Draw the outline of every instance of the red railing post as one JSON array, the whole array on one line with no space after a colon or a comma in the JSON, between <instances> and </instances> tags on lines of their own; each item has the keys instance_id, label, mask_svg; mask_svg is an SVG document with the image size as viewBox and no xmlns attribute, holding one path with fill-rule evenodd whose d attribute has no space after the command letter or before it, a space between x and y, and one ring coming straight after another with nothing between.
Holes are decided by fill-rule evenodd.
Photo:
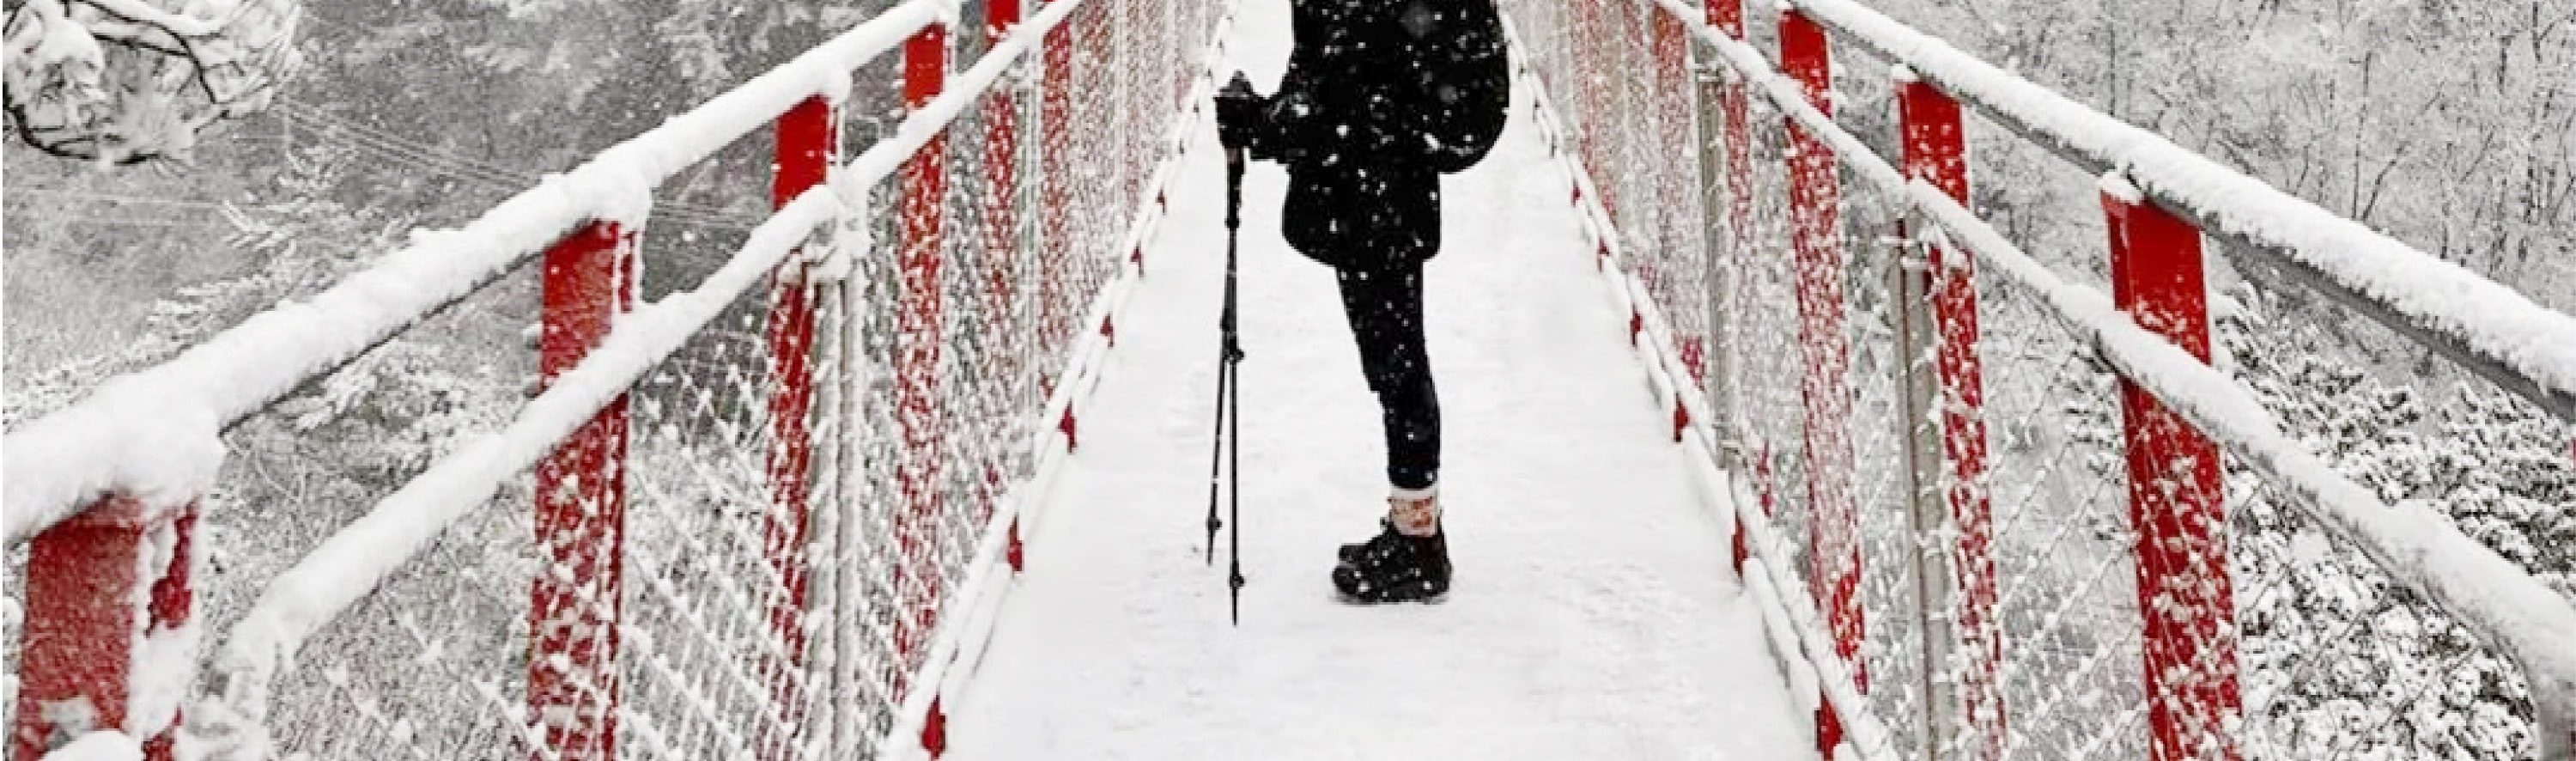
<instances>
[{"instance_id":1,"label":"red railing post","mask_svg":"<svg viewBox=\"0 0 2576 761\"><path fill-rule=\"evenodd\" d=\"M1790 143L1787 163L1802 375L1800 387L1805 409L1804 444L1812 521L1811 591L1835 641L1837 655L1852 669L1856 688L1866 694L1868 679L1860 648L1865 632L1858 592L1861 572L1857 509L1850 485L1855 470L1848 426L1850 407L1842 250L1838 228L1839 192L1836 158L1825 142L1805 134L1793 120L1784 120ZM1799 83L1808 101L1823 113L1832 114L1829 41L1823 28L1795 10L1780 13L1780 56L1785 73ZM1843 732L1830 706L1818 706L1818 747L1829 759Z\"/></svg>"},{"instance_id":2,"label":"red railing post","mask_svg":"<svg viewBox=\"0 0 2576 761\"><path fill-rule=\"evenodd\" d=\"M2230 728L2239 718L2231 584L2227 569L2226 528L2218 449L2213 442L2124 376L2121 392L2132 524L2137 533L2138 592L2144 628L2144 670L2153 760L2174 761L2239 758ZM2192 226L2143 200L2134 186L2114 175L2103 180L2103 205L2107 215L2114 303L2142 327L2169 340L2205 363L2211 354L2199 234Z\"/></svg>"},{"instance_id":3,"label":"red railing post","mask_svg":"<svg viewBox=\"0 0 2576 761\"><path fill-rule=\"evenodd\" d=\"M811 522L811 409L814 396L812 352L816 319L815 295L802 256L792 255L771 277L765 334L771 374L768 405L770 438L765 466L771 500L763 520L764 557L780 586L764 595L770 633L779 646L779 657L762 668L771 692L771 735L759 739L763 758L790 758L802 717L801 671L805 663L807 635L802 624L810 576L805 555ZM823 183L837 143L837 118L830 101L819 96L804 100L781 115L774 125L773 208L782 208L798 196Z\"/></svg>"},{"instance_id":4,"label":"red railing post","mask_svg":"<svg viewBox=\"0 0 2576 761\"><path fill-rule=\"evenodd\" d=\"M531 721L543 727L546 748L532 750L533 758L604 759L613 757L620 682L616 662L619 639L625 465L628 443L627 396L620 395L538 464L534 527L541 568L532 582L527 697ZM539 384L548 387L606 338L616 315L633 307L635 238L614 222L593 221L557 242L543 256Z\"/></svg>"},{"instance_id":5,"label":"red railing post","mask_svg":"<svg viewBox=\"0 0 2576 761\"><path fill-rule=\"evenodd\" d=\"M1982 371L1978 351L1977 297L1973 259L1938 242L1929 245L1930 305L1936 337L1935 361L1940 390L1943 452L1951 479L1945 494L1958 539L1951 549L1953 577L1951 623L1957 639L1955 679L1961 730L1977 734L1976 740L1959 744L1964 758L1997 759L2002 755L2006 715L2000 688L2002 637L1996 617L1997 584L1992 556L1991 502L1985 488L1987 437L1982 412ZM1968 201L1968 177L1961 107L1934 85L1906 76L1898 84L1904 172L1909 178L1923 179L1964 205Z\"/></svg>"},{"instance_id":6,"label":"red railing post","mask_svg":"<svg viewBox=\"0 0 2576 761\"><path fill-rule=\"evenodd\" d=\"M934 137L903 165L900 175L898 243L899 290L894 339L895 409L903 450L898 458L897 483L902 500L895 529L902 558L896 565L897 614L895 624L899 694L906 674L923 658L935 620L940 581L937 528L942 509L943 423L938 386L942 336L941 264L944 246L942 205L945 192L945 134ZM903 45L903 98L907 111L917 111L942 92L946 70L946 28L935 24L917 33Z\"/></svg>"},{"instance_id":7,"label":"red railing post","mask_svg":"<svg viewBox=\"0 0 2576 761\"><path fill-rule=\"evenodd\" d=\"M165 761L174 757L173 731L180 719L178 699L192 683L198 656L191 619L195 589L193 569L201 553L192 536L199 510L195 499L158 507L127 496L109 496L29 539L14 721L8 746L11 758L35 759L94 730L119 730L140 741L149 759Z\"/></svg>"}]
</instances>

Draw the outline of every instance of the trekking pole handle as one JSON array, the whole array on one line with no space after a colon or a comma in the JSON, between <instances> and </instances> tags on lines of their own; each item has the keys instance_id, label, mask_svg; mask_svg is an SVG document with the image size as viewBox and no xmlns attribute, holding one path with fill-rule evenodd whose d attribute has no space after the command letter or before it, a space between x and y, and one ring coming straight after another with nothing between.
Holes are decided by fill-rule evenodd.
<instances>
[{"instance_id":1,"label":"trekking pole handle","mask_svg":"<svg viewBox=\"0 0 2576 761\"><path fill-rule=\"evenodd\" d=\"M1239 229L1242 188L1242 181L1245 171L1246 158L1244 148L1230 148L1225 150L1227 173L1227 212L1225 223L1229 230Z\"/></svg>"}]
</instances>

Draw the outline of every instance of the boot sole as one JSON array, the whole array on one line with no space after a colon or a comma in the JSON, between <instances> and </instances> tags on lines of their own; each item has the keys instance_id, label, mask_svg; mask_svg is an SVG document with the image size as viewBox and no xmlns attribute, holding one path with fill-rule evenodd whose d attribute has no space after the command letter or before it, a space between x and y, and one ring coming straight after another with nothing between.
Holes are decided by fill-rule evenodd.
<instances>
[{"instance_id":1,"label":"boot sole","mask_svg":"<svg viewBox=\"0 0 2576 761\"><path fill-rule=\"evenodd\" d=\"M1445 592L1424 597L1404 599L1384 599L1374 600L1337 592L1335 594L1336 601L1348 605L1366 607L1414 604L1427 605L1437 605L1445 603L1449 594Z\"/></svg>"},{"instance_id":2,"label":"boot sole","mask_svg":"<svg viewBox=\"0 0 2576 761\"><path fill-rule=\"evenodd\" d=\"M1452 589L1444 585L1439 591L1419 597L1372 599L1335 589L1334 596L1337 601L1348 605L1365 606L1415 604L1435 605L1446 602Z\"/></svg>"}]
</instances>

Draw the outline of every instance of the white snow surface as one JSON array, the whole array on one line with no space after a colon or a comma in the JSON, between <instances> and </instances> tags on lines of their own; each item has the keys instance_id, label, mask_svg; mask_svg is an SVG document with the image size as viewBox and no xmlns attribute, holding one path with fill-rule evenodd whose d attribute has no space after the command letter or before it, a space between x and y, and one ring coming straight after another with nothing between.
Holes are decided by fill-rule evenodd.
<instances>
[{"instance_id":1,"label":"white snow surface","mask_svg":"<svg viewBox=\"0 0 2576 761\"><path fill-rule=\"evenodd\" d=\"M1482 166L1446 180L1446 252L1429 265L1427 324L1445 412L1443 495L1459 578L1447 601L1434 605L1355 607L1334 601L1327 578L1336 545L1374 532L1386 495L1377 407L1365 387L1329 271L1294 254L1277 237L1283 173L1263 163L1247 174L1242 244L1244 601L1242 625L1228 626L1223 533L1214 567L1202 561L1224 239L1221 152L1193 149L1179 169L1149 275L1131 295L1074 455L1026 524L1028 566L998 610L995 633L965 689L948 697L950 758L1813 758L1807 720L1795 710L1755 606L1726 569L1726 534L1693 487L1692 469L1627 342L1626 317L1598 285L1593 254L1531 124L1525 93L1514 124ZM1285 0L1248 0L1230 51L1260 83L1276 82L1288 45ZM1202 124L1193 138L1212 148L1212 129Z\"/></svg>"},{"instance_id":2,"label":"white snow surface","mask_svg":"<svg viewBox=\"0 0 2576 761\"><path fill-rule=\"evenodd\" d=\"M44 754L43 761L140 761L145 757L139 743L122 733L110 730L102 730L88 733L61 747Z\"/></svg>"}]
</instances>

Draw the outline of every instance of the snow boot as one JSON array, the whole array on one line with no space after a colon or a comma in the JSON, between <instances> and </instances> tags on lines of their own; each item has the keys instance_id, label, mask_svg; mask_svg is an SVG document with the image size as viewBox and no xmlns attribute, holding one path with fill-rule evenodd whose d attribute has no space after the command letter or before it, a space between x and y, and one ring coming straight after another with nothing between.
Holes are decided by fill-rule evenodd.
<instances>
[{"instance_id":1,"label":"snow boot","mask_svg":"<svg viewBox=\"0 0 2576 761\"><path fill-rule=\"evenodd\" d=\"M1452 569L1446 548L1445 531L1439 521L1436 498L1427 490L1398 490L1390 502L1390 516L1381 521L1381 533L1365 542L1340 547L1340 562L1331 575L1336 589L1346 601L1362 603L1437 601L1449 591Z\"/></svg>"},{"instance_id":2,"label":"snow boot","mask_svg":"<svg viewBox=\"0 0 2576 761\"><path fill-rule=\"evenodd\" d=\"M1335 587L1345 601L1358 603L1429 602L1443 598L1449 589L1452 569L1446 548L1445 531L1419 538L1389 528L1365 543L1349 546L1351 550L1331 574Z\"/></svg>"}]
</instances>

